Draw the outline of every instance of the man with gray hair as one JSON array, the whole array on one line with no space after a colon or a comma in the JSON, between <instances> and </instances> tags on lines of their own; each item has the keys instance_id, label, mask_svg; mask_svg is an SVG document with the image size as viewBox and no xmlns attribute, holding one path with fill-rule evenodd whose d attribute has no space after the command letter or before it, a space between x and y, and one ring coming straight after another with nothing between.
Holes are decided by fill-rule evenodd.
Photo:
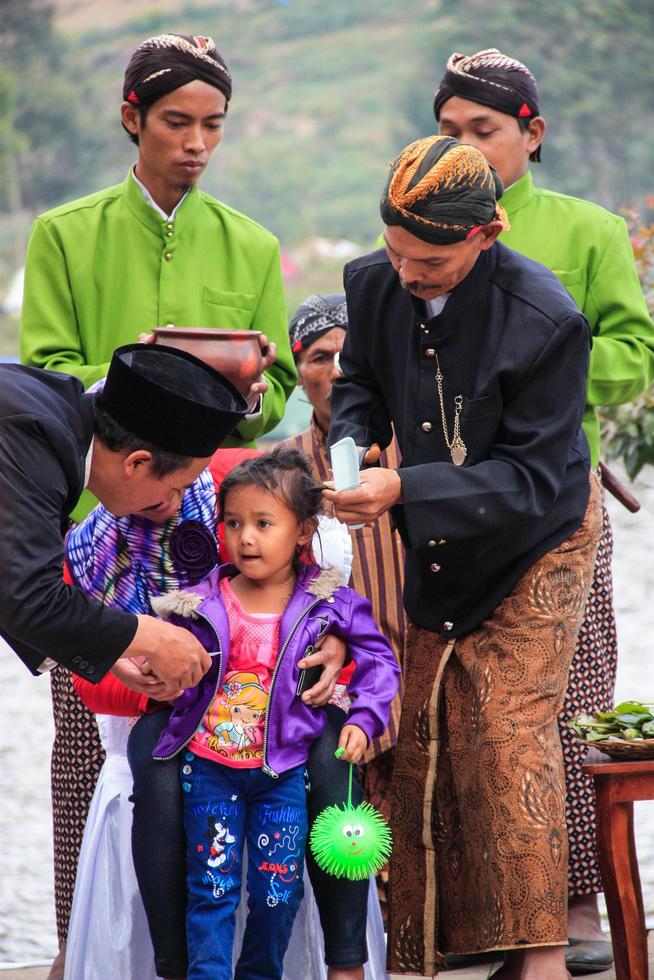
<instances>
[{"instance_id":1,"label":"man with gray hair","mask_svg":"<svg viewBox=\"0 0 654 980\"><path fill-rule=\"evenodd\" d=\"M398 469L366 468L357 489L324 493L345 523L368 523L390 509L406 548L404 603L408 618L403 702L393 784L389 965L392 972L433 976L442 954L508 950L498 976L511 980L565 980L567 856L563 766L557 720L591 577L601 524L599 486L590 473L588 445L581 428L590 345L589 325L553 274L496 242L507 221L500 203L503 183L479 151L448 137L427 137L407 146L392 164L381 203L385 248L348 264L344 275L350 323L341 358L343 374L334 384L330 442L350 435L358 447L387 446L394 429L403 459Z\"/></svg>"}]
</instances>

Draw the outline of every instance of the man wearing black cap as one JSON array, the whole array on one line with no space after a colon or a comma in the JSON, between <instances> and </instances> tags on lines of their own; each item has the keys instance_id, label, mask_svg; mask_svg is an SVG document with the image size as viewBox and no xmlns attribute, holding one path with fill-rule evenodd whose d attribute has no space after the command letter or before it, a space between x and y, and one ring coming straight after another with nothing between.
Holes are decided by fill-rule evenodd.
<instances>
[{"instance_id":1,"label":"man wearing black cap","mask_svg":"<svg viewBox=\"0 0 654 980\"><path fill-rule=\"evenodd\" d=\"M507 221L500 205L502 182L479 151L448 137L429 137L408 145L393 163L381 203L386 249L354 261L344 272L350 324L341 356L342 377L334 381L330 442L350 435L359 447L387 446L394 428L403 461L397 470L366 468L355 491L324 491L342 521L369 522L391 508L406 549L404 604L408 615L404 695L393 784L389 959L392 972L433 976L441 954L509 950L499 976L508 980L565 980L567 854L563 768L557 718L592 573L601 522L598 484L589 474L589 449L581 428L590 343L588 324L553 274L495 241Z\"/></svg>"},{"instance_id":2,"label":"man wearing black cap","mask_svg":"<svg viewBox=\"0 0 654 980\"><path fill-rule=\"evenodd\" d=\"M157 698L165 699L196 682L209 667L209 659L190 634L147 616L119 612L63 583L63 534L71 512L86 485L118 516L136 512L162 519L176 511L185 489L208 463L208 458L248 410L245 401L221 375L189 355L163 347L130 344L114 354L102 395L85 394L79 380L66 375L9 365L0 366L0 575L1 582L0 633L34 674L51 670L72 693L69 669L97 683L112 666L121 664L123 680ZM78 855L87 810L102 759L93 715L66 717L73 693L54 708L60 741L58 755L53 754L53 806L56 910L60 952L49 975L54 980L63 976L63 958ZM146 659L150 668L138 668L130 658ZM148 669L162 681L154 690Z\"/></svg>"},{"instance_id":3,"label":"man wearing black cap","mask_svg":"<svg viewBox=\"0 0 654 980\"><path fill-rule=\"evenodd\" d=\"M434 97L434 111L441 133L477 147L498 172L506 188L502 199L511 227L501 233L500 241L553 270L585 315L593 335L584 421L593 467L598 465L600 454L599 406L625 403L647 388L654 378L654 329L638 278L625 220L592 203L534 185L528 161L539 162L546 125L541 113L539 90L532 72L521 62L493 48L470 54L452 53ZM606 970L612 963L611 947L602 932L597 897L602 888L595 836L595 797L592 778L583 772L585 749L566 723L578 713L608 710L613 704L618 653L611 570L613 543L608 511L604 508L602 533L591 590L572 665L560 725L566 771L568 829L570 844L569 877L569 933L571 944L565 959L574 975Z\"/></svg>"},{"instance_id":4,"label":"man wearing black cap","mask_svg":"<svg viewBox=\"0 0 654 980\"><path fill-rule=\"evenodd\" d=\"M152 671L174 691L195 684L208 667L208 659L189 634L150 617L120 613L62 583L63 528L84 486L88 486L116 516L138 513L162 519L177 512L183 493L208 463L210 456L248 410L244 399L218 372L183 352L137 344L121 348L114 355L103 391L96 395L85 394L79 381L68 376L10 365L0 365L0 522L0 566L3 581L0 633L35 675L59 663L97 683L120 657L146 656Z\"/></svg>"}]
</instances>

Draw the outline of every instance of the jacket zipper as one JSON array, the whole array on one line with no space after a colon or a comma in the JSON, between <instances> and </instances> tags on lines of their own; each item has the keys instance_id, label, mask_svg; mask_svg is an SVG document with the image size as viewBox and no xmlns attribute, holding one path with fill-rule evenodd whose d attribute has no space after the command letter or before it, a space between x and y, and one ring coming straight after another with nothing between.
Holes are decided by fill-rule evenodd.
<instances>
[{"instance_id":1,"label":"jacket zipper","mask_svg":"<svg viewBox=\"0 0 654 980\"><path fill-rule=\"evenodd\" d=\"M205 621L211 630L216 639L217 643L219 662L218 678L215 685L214 692L209 701L207 707L211 704L217 693L222 671L222 649L220 639L215 628L209 619L202 613L196 610L196 615ZM197 730L196 728L191 734L174 752L167 756L157 756L156 759L160 761L168 761L173 758L186 748L195 735Z\"/></svg>"},{"instance_id":2,"label":"jacket zipper","mask_svg":"<svg viewBox=\"0 0 654 980\"><path fill-rule=\"evenodd\" d=\"M285 640L276 662L273 672L268 697L268 704L270 705L272 698L273 689L277 674L284 654L293 635L303 618L317 605L323 600L321 599L316 599L302 611L291 628ZM262 771L274 779L278 778L280 775L267 764L267 752L269 727L266 724L264 732L263 753L263 760Z\"/></svg>"}]
</instances>

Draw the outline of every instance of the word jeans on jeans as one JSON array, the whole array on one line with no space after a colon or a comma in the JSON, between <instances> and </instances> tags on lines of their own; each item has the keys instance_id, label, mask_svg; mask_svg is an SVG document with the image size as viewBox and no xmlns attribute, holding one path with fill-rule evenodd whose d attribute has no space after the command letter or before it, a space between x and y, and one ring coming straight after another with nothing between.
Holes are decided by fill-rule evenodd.
<instances>
[{"instance_id":1,"label":"word jeans on jeans","mask_svg":"<svg viewBox=\"0 0 654 980\"><path fill-rule=\"evenodd\" d=\"M187 851L188 908L186 921L189 959L188 980L246 980L254 977L281 978L285 953L303 893L303 862L307 834L306 769L300 765L274 779L258 768L236 769L206 760L187 750L182 756L181 771ZM247 924L236 969L232 970L235 917L241 894L243 854L246 841L248 850L247 886L249 895Z\"/></svg>"}]
</instances>

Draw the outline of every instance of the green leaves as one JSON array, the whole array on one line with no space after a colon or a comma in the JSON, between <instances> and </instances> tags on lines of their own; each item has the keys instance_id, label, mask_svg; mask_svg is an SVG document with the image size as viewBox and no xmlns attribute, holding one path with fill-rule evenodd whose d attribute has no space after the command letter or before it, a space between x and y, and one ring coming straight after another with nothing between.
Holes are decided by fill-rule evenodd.
<instances>
[{"instance_id":1,"label":"green leaves","mask_svg":"<svg viewBox=\"0 0 654 980\"><path fill-rule=\"evenodd\" d=\"M630 479L634 480L643 467L654 464L654 389L651 388L629 404L602 409L602 442L608 460L621 459Z\"/></svg>"},{"instance_id":2,"label":"green leaves","mask_svg":"<svg viewBox=\"0 0 654 980\"><path fill-rule=\"evenodd\" d=\"M603 449L609 460L620 459L624 465L630 479L634 480L643 467L654 464L654 387L650 387L636 399L627 404L602 408L600 413ZM650 313L654 315L654 224L641 221L636 213L631 212L627 214L637 270ZM654 203L654 198L648 197L645 203L650 211Z\"/></svg>"},{"instance_id":3,"label":"green leaves","mask_svg":"<svg viewBox=\"0 0 654 980\"><path fill-rule=\"evenodd\" d=\"M606 712L597 712L593 715L580 714L569 722L569 726L580 739L589 742L596 742L608 739L616 739L632 741L654 738L654 705L631 701L625 701Z\"/></svg>"}]
</instances>

